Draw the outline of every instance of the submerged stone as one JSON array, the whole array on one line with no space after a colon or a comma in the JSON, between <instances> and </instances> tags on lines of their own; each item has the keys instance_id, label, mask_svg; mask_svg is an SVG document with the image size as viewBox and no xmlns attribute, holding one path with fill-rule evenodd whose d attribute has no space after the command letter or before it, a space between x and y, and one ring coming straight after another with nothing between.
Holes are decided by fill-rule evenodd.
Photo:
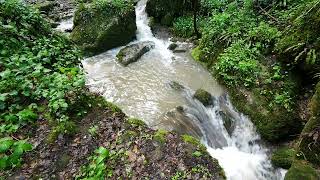
<instances>
[{"instance_id":1,"label":"submerged stone","mask_svg":"<svg viewBox=\"0 0 320 180\"><path fill-rule=\"evenodd\" d=\"M171 88L177 91L180 91L184 89L184 86L175 81L171 81L169 84Z\"/></svg>"},{"instance_id":2,"label":"submerged stone","mask_svg":"<svg viewBox=\"0 0 320 180\"><path fill-rule=\"evenodd\" d=\"M134 44L127 46L120 50L118 54L117 55L117 61L121 63L122 65L126 66L130 64L131 63L138 61L139 58L149 51L155 46L154 42L148 41L144 41L146 42L142 42Z\"/></svg>"},{"instance_id":3,"label":"submerged stone","mask_svg":"<svg viewBox=\"0 0 320 180\"><path fill-rule=\"evenodd\" d=\"M212 96L210 93L202 89L198 89L195 93L193 97L198 100L205 106L213 105Z\"/></svg>"}]
</instances>

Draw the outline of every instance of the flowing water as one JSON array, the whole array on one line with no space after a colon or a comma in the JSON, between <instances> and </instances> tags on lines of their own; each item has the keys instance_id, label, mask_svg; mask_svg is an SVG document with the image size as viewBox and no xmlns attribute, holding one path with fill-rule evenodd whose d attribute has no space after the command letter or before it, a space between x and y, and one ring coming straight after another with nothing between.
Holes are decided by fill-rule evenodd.
<instances>
[{"instance_id":1,"label":"flowing water","mask_svg":"<svg viewBox=\"0 0 320 180\"><path fill-rule=\"evenodd\" d=\"M133 63L126 67L122 66L116 62L116 55L121 47L108 51L104 53L87 59L83 61L84 68L87 73L87 84L92 91L100 93L108 100L118 105L130 116L141 118L152 127L157 128L161 127L170 130L175 130L182 133L188 133L198 137L207 145L209 153L215 158L219 160L220 165L224 168L227 178L232 180L283 179L284 172L278 169L274 169L271 165L269 158L269 150L262 142L253 125L248 118L235 110L231 104L228 97L221 86L212 77L210 73L192 59L189 53L184 53L174 54L167 48L170 43L169 39L159 39L154 37L148 23L148 19L145 9L147 0L140 0L136 6L137 40L131 43L146 41L153 41L155 44L155 48L141 57L138 62ZM200 88L204 89L213 95L213 105L206 107L193 97L194 91ZM229 119L230 127L225 126L226 119ZM182 85L184 88L172 88L178 84ZM179 43L185 46L189 44L183 43Z\"/></svg>"}]
</instances>

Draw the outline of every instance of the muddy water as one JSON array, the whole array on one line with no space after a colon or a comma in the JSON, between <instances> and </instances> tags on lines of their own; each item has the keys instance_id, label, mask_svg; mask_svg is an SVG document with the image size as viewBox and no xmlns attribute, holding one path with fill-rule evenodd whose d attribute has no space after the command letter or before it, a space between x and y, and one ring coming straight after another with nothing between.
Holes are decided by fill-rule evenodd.
<instances>
[{"instance_id":1,"label":"muddy water","mask_svg":"<svg viewBox=\"0 0 320 180\"><path fill-rule=\"evenodd\" d=\"M153 50L145 55L137 62L125 67L122 66L115 61L115 50L86 60L83 64L87 72L88 79L87 83L93 91L101 93L105 98L117 104L130 116L141 118L151 125L157 123L162 114L178 106L185 104L185 98L178 92L171 88L170 83L174 81L195 90L199 88L205 89L218 97L224 91L205 69L191 59L190 55L186 54L179 54L172 59L163 59L161 55L157 50Z\"/></svg>"},{"instance_id":2,"label":"muddy water","mask_svg":"<svg viewBox=\"0 0 320 180\"><path fill-rule=\"evenodd\" d=\"M148 18L145 10L146 0L140 0L136 7L137 25L137 40L130 44L145 41L153 41L155 44L155 48L144 55L136 62L124 67L117 62L115 56L121 47L108 51L104 53L84 60L83 63L84 68L87 73L87 84L91 91L100 93L108 100L120 106L127 115L143 119L146 123L155 128L163 128L193 135L199 138L207 145L209 153L214 157L218 159L220 164L225 170L227 178L232 180L283 179L284 172L271 166L269 154L269 149L264 145L250 120L233 108L225 91L217 82L206 69L192 59L189 51L182 53L173 53L167 48L170 43L169 39L159 39L154 37L148 25ZM199 101L193 98L194 92L200 88L205 89L213 95L212 101L212 105L208 107L203 106ZM176 82L184 87L182 88L172 88L172 82ZM191 49L190 44L182 43L177 43L188 50ZM226 127L226 116L229 121L230 127Z\"/></svg>"}]
</instances>

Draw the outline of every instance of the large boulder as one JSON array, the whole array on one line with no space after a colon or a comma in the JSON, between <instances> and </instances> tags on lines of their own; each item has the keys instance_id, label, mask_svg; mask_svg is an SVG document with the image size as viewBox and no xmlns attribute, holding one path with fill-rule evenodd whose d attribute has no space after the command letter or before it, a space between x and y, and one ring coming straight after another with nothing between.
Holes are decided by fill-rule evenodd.
<instances>
[{"instance_id":1,"label":"large boulder","mask_svg":"<svg viewBox=\"0 0 320 180\"><path fill-rule=\"evenodd\" d=\"M121 63L122 65L126 66L131 63L135 62L143 55L149 51L155 46L154 42L148 41L144 41L146 42L140 42L135 44L129 45L120 50L118 54L117 55L117 61Z\"/></svg>"},{"instance_id":2,"label":"large boulder","mask_svg":"<svg viewBox=\"0 0 320 180\"><path fill-rule=\"evenodd\" d=\"M81 46L84 50L92 54L96 54L113 48L127 44L135 38L136 29L137 29L135 21L136 18L135 13L134 3L131 1L127 1L123 0L123 3L116 2L107 0L101 0L99 1L93 1L90 3L81 3L78 7L75 13L74 22L74 28L71 34L71 39Z\"/></svg>"}]
</instances>

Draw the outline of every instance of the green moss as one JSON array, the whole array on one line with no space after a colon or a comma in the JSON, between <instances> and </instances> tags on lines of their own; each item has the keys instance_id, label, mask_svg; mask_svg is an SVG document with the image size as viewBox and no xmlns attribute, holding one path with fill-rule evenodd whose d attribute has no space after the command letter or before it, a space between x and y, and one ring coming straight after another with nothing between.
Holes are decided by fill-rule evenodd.
<instances>
[{"instance_id":1,"label":"green moss","mask_svg":"<svg viewBox=\"0 0 320 180\"><path fill-rule=\"evenodd\" d=\"M199 89L195 92L194 97L195 99L199 100L202 104L206 106L211 105L212 105L212 97L210 93L202 89Z\"/></svg>"},{"instance_id":2,"label":"green moss","mask_svg":"<svg viewBox=\"0 0 320 180\"><path fill-rule=\"evenodd\" d=\"M134 127L145 127L146 126L145 122L139 119L135 118L129 118L127 121L128 124Z\"/></svg>"},{"instance_id":3,"label":"green moss","mask_svg":"<svg viewBox=\"0 0 320 180\"><path fill-rule=\"evenodd\" d=\"M199 47L197 47L193 49L191 53L192 56L194 60L199 61L200 61L201 53L201 51Z\"/></svg>"},{"instance_id":4,"label":"green moss","mask_svg":"<svg viewBox=\"0 0 320 180\"><path fill-rule=\"evenodd\" d=\"M124 140L128 140L134 137L138 136L138 133L134 131L129 130L125 131L125 132L122 136L122 137Z\"/></svg>"},{"instance_id":5,"label":"green moss","mask_svg":"<svg viewBox=\"0 0 320 180\"><path fill-rule=\"evenodd\" d=\"M318 180L320 177L317 171L310 165L307 162L303 161L294 161L291 167L287 173L285 177L285 180Z\"/></svg>"},{"instance_id":6,"label":"green moss","mask_svg":"<svg viewBox=\"0 0 320 180\"><path fill-rule=\"evenodd\" d=\"M274 166L279 167L286 169L288 169L290 168L293 161L296 153L294 149L289 148L285 147L286 148L281 148L274 152L272 155L271 161Z\"/></svg>"},{"instance_id":7,"label":"green moss","mask_svg":"<svg viewBox=\"0 0 320 180\"><path fill-rule=\"evenodd\" d=\"M182 135L182 138L185 143L191 144L195 146L202 152L206 152L206 147L197 139L189 135Z\"/></svg>"},{"instance_id":8,"label":"green moss","mask_svg":"<svg viewBox=\"0 0 320 180\"><path fill-rule=\"evenodd\" d=\"M273 107L273 111L268 109L268 103L263 95L256 95L250 92L240 88L233 87L229 87L228 90L232 102L235 107L241 112L249 116L256 127L258 131L262 137L270 142L276 142L283 141L297 134L301 131L302 126L301 121L298 116L296 111L289 112L281 106L277 106Z\"/></svg>"},{"instance_id":9,"label":"green moss","mask_svg":"<svg viewBox=\"0 0 320 180\"><path fill-rule=\"evenodd\" d=\"M157 130L153 137L153 139L157 141L162 144L164 144L166 141L166 137L168 133L166 130L160 129L158 130Z\"/></svg>"}]
</instances>

